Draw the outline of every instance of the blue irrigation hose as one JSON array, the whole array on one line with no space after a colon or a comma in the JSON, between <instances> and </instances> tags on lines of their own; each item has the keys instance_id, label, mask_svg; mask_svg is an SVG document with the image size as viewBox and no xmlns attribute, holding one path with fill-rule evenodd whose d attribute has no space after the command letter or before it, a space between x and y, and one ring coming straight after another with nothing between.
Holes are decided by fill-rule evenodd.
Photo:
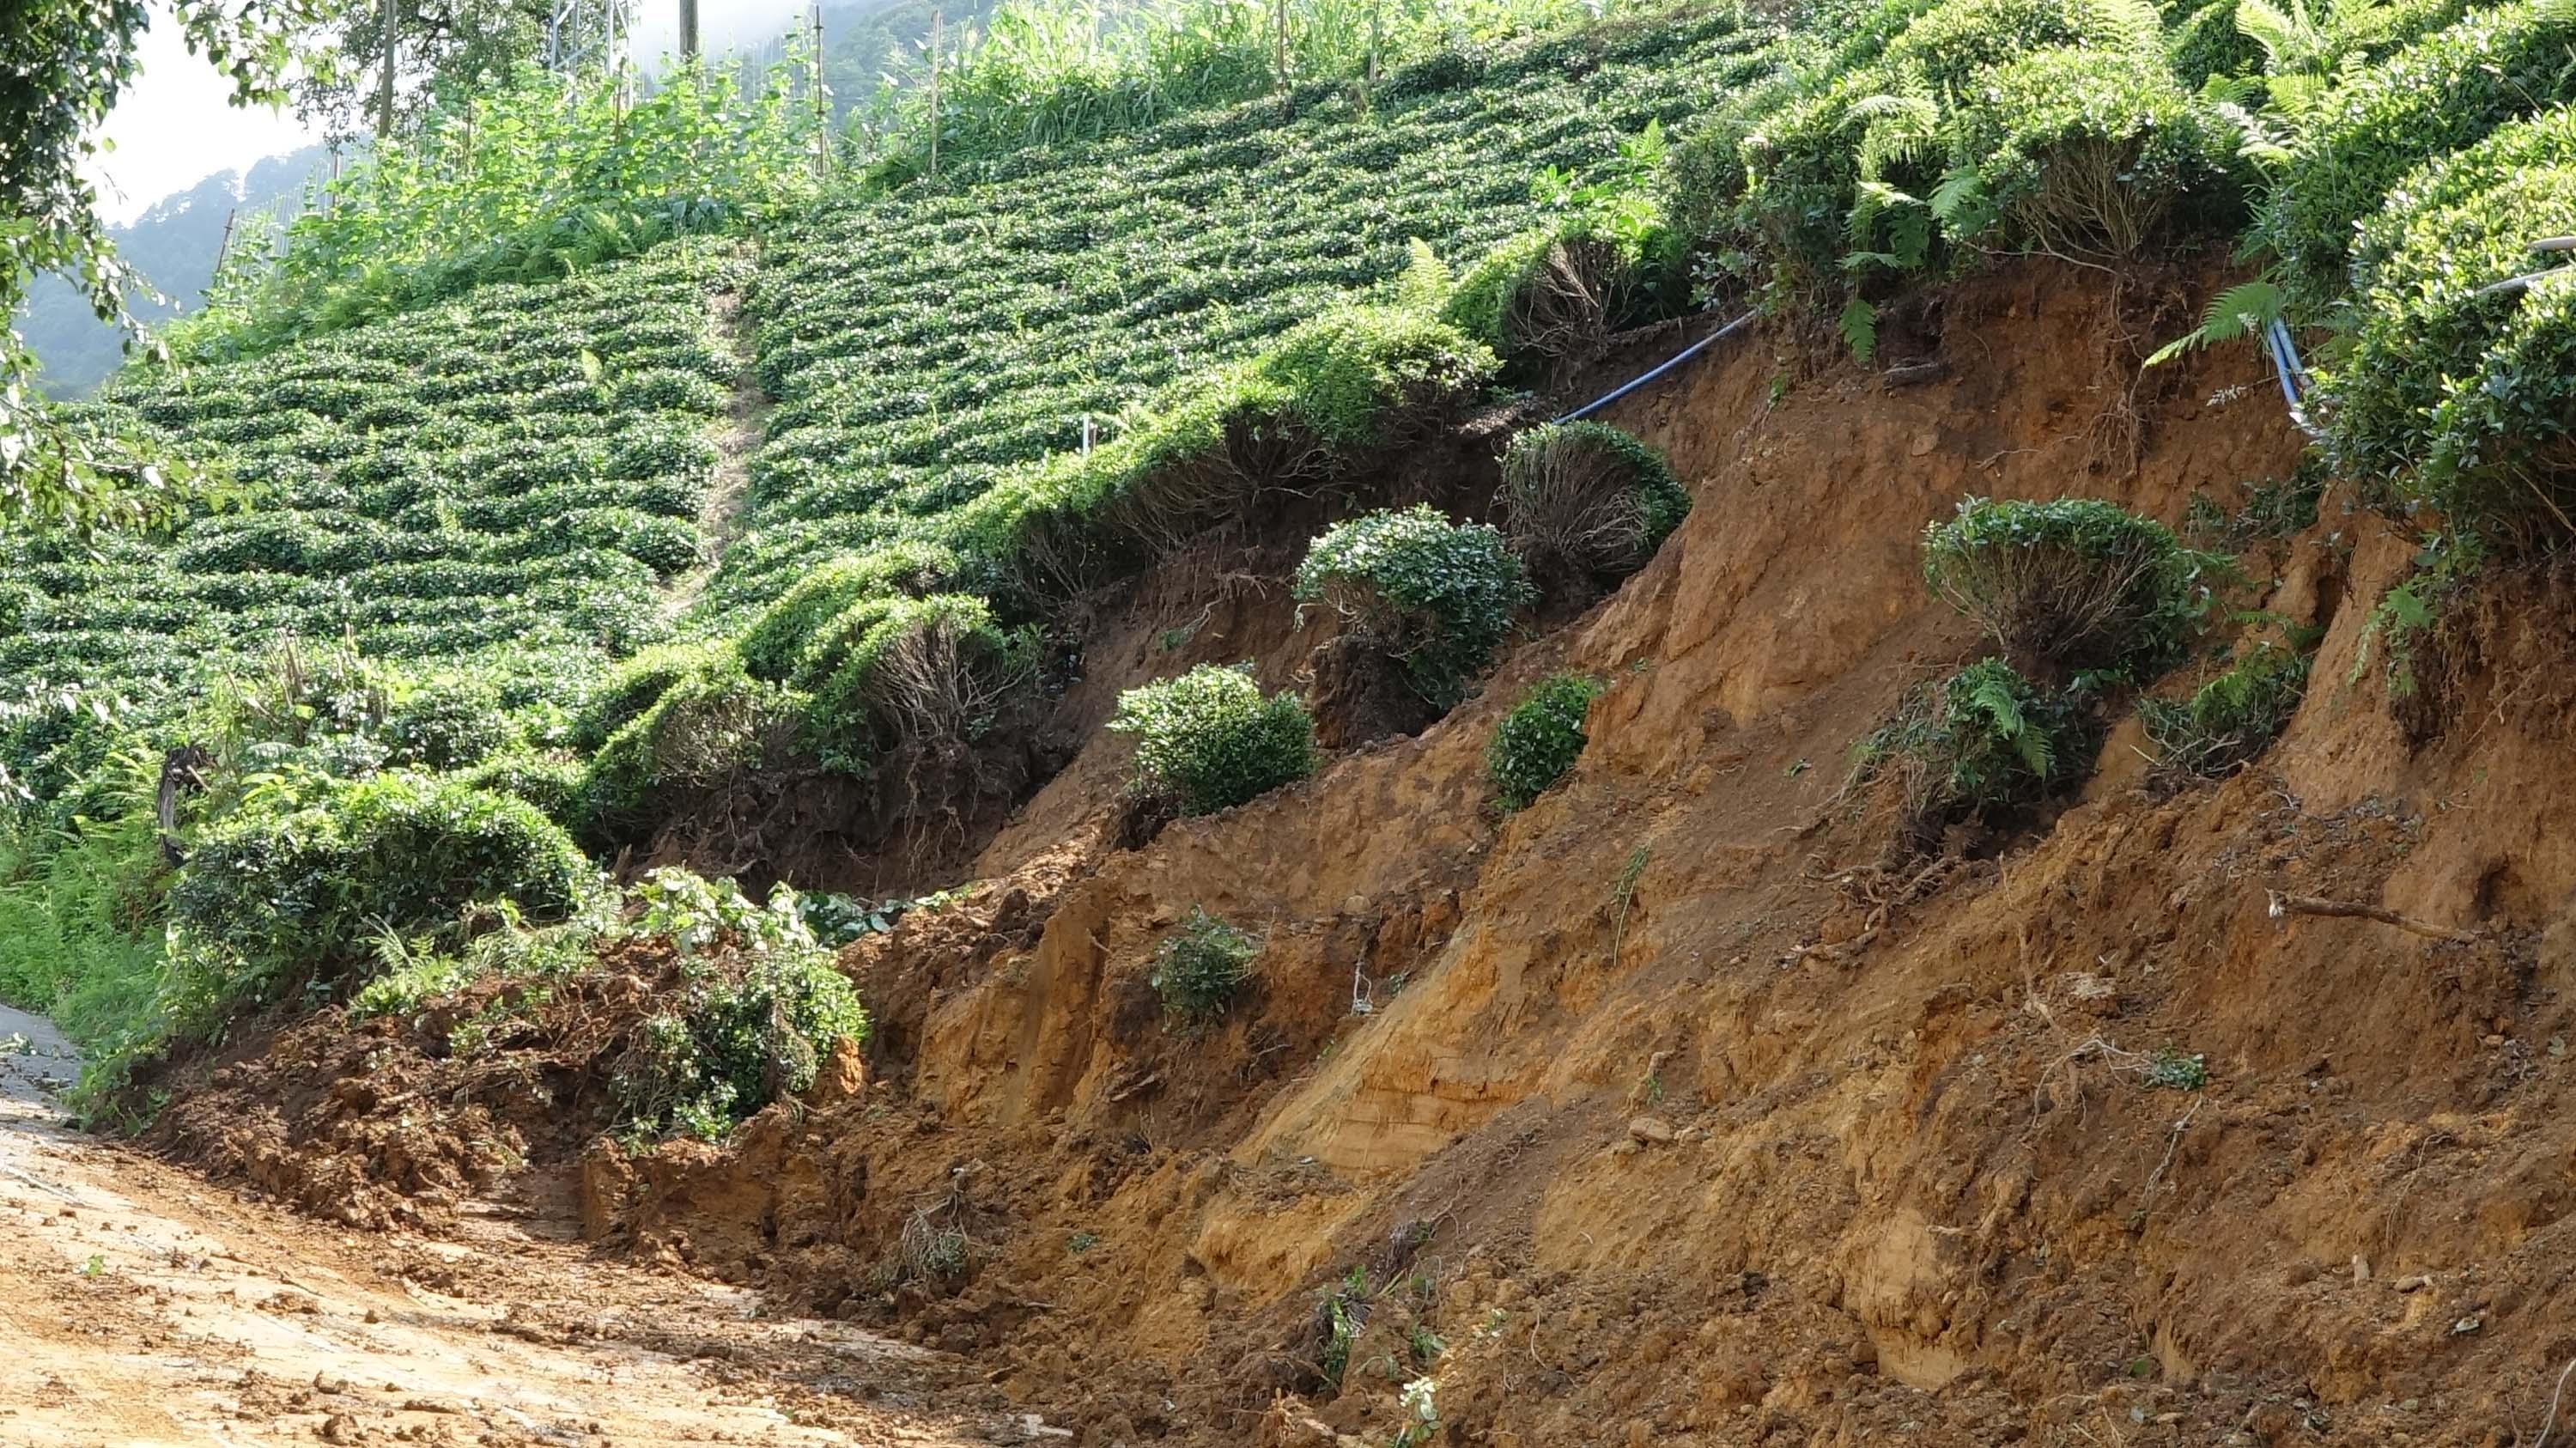
<instances>
[{"instance_id":1,"label":"blue irrigation hose","mask_svg":"<svg viewBox=\"0 0 2576 1448\"><path fill-rule=\"evenodd\" d=\"M2295 424L2311 438L2323 437L2322 431L2308 416L2304 403L2312 386L2312 379L2298 358L2294 343L2284 322L2276 317L2271 320L2264 331L2265 345L2283 393L2288 412Z\"/></svg>"},{"instance_id":2,"label":"blue irrigation hose","mask_svg":"<svg viewBox=\"0 0 2576 1448\"><path fill-rule=\"evenodd\" d=\"M1554 419L1559 424L1584 418L1625 397L1669 373L1694 356L1752 322L1757 314L1748 312L1708 336L1684 349L1660 365L1592 402Z\"/></svg>"}]
</instances>

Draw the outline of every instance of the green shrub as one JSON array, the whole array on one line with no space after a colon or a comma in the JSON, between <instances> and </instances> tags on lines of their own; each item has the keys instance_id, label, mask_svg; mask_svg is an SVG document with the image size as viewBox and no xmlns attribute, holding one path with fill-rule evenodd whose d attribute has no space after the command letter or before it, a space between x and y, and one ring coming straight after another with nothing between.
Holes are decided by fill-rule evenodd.
<instances>
[{"instance_id":1,"label":"green shrub","mask_svg":"<svg viewBox=\"0 0 2576 1448\"><path fill-rule=\"evenodd\" d=\"M2012 659L2053 671L2120 670L2139 680L2159 671L2179 655L2207 606L2201 578L2211 561L2182 548L2168 528L2097 500L2067 498L2045 503L1997 502L1973 498L1962 501L1954 518L1927 526L1923 548L1926 580L1934 594L1976 621Z\"/></svg>"},{"instance_id":2,"label":"green shrub","mask_svg":"<svg viewBox=\"0 0 2576 1448\"><path fill-rule=\"evenodd\" d=\"M1482 524L1455 524L1426 504L1401 511L1376 511L1336 525L1313 541L1296 577L1291 594L1302 604L1321 603L1338 611L1357 638L1398 660L1414 688L1437 708L1453 706L1510 632L1515 612L1535 600L1523 568L1498 529Z\"/></svg>"},{"instance_id":3,"label":"green shrub","mask_svg":"<svg viewBox=\"0 0 2576 1448\"><path fill-rule=\"evenodd\" d=\"M2141 722L2158 755L2157 768L2169 776L2223 777L2243 767L2263 751L2287 724L2302 700L2313 656L2266 641L2223 673L2212 678L2184 701L2143 700L2139 707Z\"/></svg>"},{"instance_id":4,"label":"green shrub","mask_svg":"<svg viewBox=\"0 0 2576 1448\"><path fill-rule=\"evenodd\" d=\"M2294 160L2271 191L2258 234L2288 263L2293 278L2325 298L2342 290L2344 264L2359 224L2377 212L2403 178L2429 160L2477 142L2503 123L2576 96L2576 63L2568 49L2576 39L2576 14L2552 0L2513 0L2476 11L2351 78L2334 92L2298 140Z\"/></svg>"},{"instance_id":5,"label":"green shrub","mask_svg":"<svg viewBox=\"0 0 2576 1448\"><path fill-rule=\"evenodd\" d=\"M2226 186L2232 139L2178 83L2159 55L2137 51L2063 46L2027 53L1984 73L1955 109L1951 142L1955 153L1974 166L1980 189L1973 207L1994 218L2014 242L2070 256L2133 257L2164 232L2185 200L2214 215ZM1947 202L1955 234L1974 235L1975 227L1963 224L1968 205Z\"/></svg>"},{"instance_id":6,"label":"green shrub","mask_svg":"<svg viewBox=\"0 0 2576 1448\"><path fill-rule=\"evenodd\" d=\"M864 777L882 757L909 746L937 753L971 753L1004 719L1022 717L1035 676L1036 643L1028 633L998 627L989 604L974 596L946 594L917 599L879 596L862 599L816 630L795 665L793 682L810 691L805 736L825 764Z\"/></svg>"},{"instance_id":7,"label":"green shrub","mask_svg":"<svg viewBox=\"0 0 2576 1448\"><path fill-rule=\"evenodd\" d=\"M437 771L466 768L477 764L510 742L514 733L496 685L480 675L449 671L412 682L395 698L386 714L383 731L393 761Z\"/></svg>"},{"instance_id":8,"label":"green shrub","mask_svg":"<svg viewBox=\"0 0 2576 1448\"><path fill-rule=\"evenodd\" d=\"M613 1071L613 1083L630 1128L653 1134L677 1128L713 1140L770 1102L810 1090L824 1061L839 1041L865 1042L869 1022L850 982L807 930L795 892L780 885L764 907L749 902L731 880L707 882L683 870L656 870L636 893L640 911L631 933L670 938L683 950L685 985L673 1007L645 1021L639 1040Z\"/></svg>"},{"instance_id":9,"label":"green shrub","mask_svg":"<svg viewBox=\"0 0 2576 1448\"><path fill-rule=\"evenodd\" d=\"M302 977L328 979L353 966L363 942L380 930L405 935L449 930L468 906L508 902L529 922L567 920L597 887L597 873L561 829L528 805L455 782L388 773L356 784L332 785L311 803L243 810L204 831L169 895L173 937L240 972L236 985L255 989Z\"/></svg>"},{"instance_id":10,"label":"green shrub","mask_svg":"<svg viewBox=\"0 0 2576 1448\"><path fill-rule=\"evenodd\" d=\"M1502 503L1506 536L1532 576L1551 591L1568 584L1596 587L1614 583L1643 565L1686 514L1692 501L1662 455L1622 430L1606 424L1582 421L1535 427L1516 436L1503 458Z\"/></svg>"},{"instance_id":11,"label":"green shrub","mask_svg":"<svg viewBox=\"0 0 2576 1448\"><path fill-rule=\"evenodd\" d=\"M2348 355L2322 375L2335 406L2327 414L2327 448L2340 470L2434 505L2454 524L2509 555L2576 537L2576 370L2568 365L2576 350L2576 291L2559 278L2517 295L2480 295L2493 282L2534 271L2548 260L2527 250L2532 239L2576 231L2576 112L2564 110L2500 128L2483 141L2408 176L2360 235L2354 271L2365 284L2360 331Z\"/></svg>"},{"instance_id":12,"label":"green shrub","mask_svg":"<svg viewBox=\"0 0 2576 1448\"><path fill-rule=\"evenodd\" d=\"M803 696L748 677L734 653L716 650L668 684L648 708L612 733L590 758L571 809L582 841L603 852L643 838L680 803L677 792L712 787L773 758L793 735L806 702Z\"/></svg>"},{"instance_id":13,"label":"green shrub","mask_svg":"<svg viewBox=\"0 0 2576 1448\"><path fill-rule=\"evenodd\" d=\"M1203 815L1244 803L1276 787L1311 776L1317 763L1313 724L1302 701L1287 691L1264 698L1248 664L1229 667L1204 664L1177 678L1122 693L1110 730L1137 736L1133 789L1142 796L1166 801L1184 815Z\"/></svg>"},{"instance_id":14,"label":"green shrub","mask_svg":"<svg viewBox=\"0 0 2576 1448\"><path fill-rule=\"evenodd\" d=\"M658 645L642 651L611 668L573 715L569 741L574 750L596 752L614 735L648 711L677 681L712 667L722 667L728 650L706 641Z\"/></svg>"},{"instance_id":15,"label":"green shrub","mask_svg":"<svg viewBox=\"0 0 2576 1448\"><path fill-rule=\"evenodd\" d=\"M1284 414L1326 445L1347 449L1400 445L1494 375L1496 361L1490 350L1441 319L1408 307L1343 304L1292 328L1246 372L1255 392L1275 388Z\"/></svg>"},{"instance_id":16,"label":"green shrub","mask_svg":"<svg viewBox=\"0 0 2576 1448\"><path fill-rule=\"evenodd\" d=\"M1253 978L1253 966L1260 952L1259 942L1194 905L1183 922L1158 945L1149 983L1169 1012L1195 1021L1220 1016Z\"/></svg>"},{"instance_id":17,"label":"green shrub","mask_svg":"<svg viewBox=\"0 0 2576 1448\"><path fill-rule=\"evenodd\" d=\"M1560 673L1536 683L1497 725L1487 748L1487 774L1506 812L1527 808L1571 768L1587 742L1583 727L1589 707L1604 689L1600 681L1577 673Z\"/></svg>"},{"instance_id":18,"label":"green shrub","mask_svg":"<svg viewBox=\"0 0 2576 1448\"><path fill-rule=\"evenodd\" d=\"M746 668L755 678L784 683L797 668L800 658L829 623L859 602L875 596L924 596L941 591L958 574L959 560L950 550L925 542L902 540L823 564L802 577L761 614L737 643Z\"/></svg>"},{"instance_id":19,"label":"green shrub","mask_svg":"<svg viewBox=\"0 0 2576 1448\"><path fill-rule=\"evenodd\" d=\"M573 812L586 774L583 763L562 755L543 753L522 744L497 750L456 777L466 786L524 801L558 823L568 823L576 818Z\"/></svg>"},{"instance_id":20,"label":"green shrub","mask_svg":"<svg viewBox=\"0 0 2576 1448\"><path fill-rule=\"evenodd\" d=\"M1932 849L1952 825L1971 822L1991 825L2080 781L2091 769L2091 733L2077 708L2065 696L2032 683L2000 660L1985 660L1911 693L1895 720L1865 739L1857 752L1855 782L1892 779L1898 789L1898 838L1912 849Z\"/></svg>"}]
</instances>

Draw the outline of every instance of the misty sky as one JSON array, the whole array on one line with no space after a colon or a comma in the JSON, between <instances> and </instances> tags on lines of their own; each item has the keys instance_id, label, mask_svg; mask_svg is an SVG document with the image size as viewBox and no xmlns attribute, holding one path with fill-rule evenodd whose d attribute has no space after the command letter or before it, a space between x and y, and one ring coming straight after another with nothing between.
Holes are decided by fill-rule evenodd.
<instances>
[{"instance_id":1,"label":"misty sky","mask_svg":"<svg viewBox=\"0 0 2576 1448\"><path fill-rule=\"evenodd\" d=\"M105 134L115 149L94 161L89 173L100 186L103 213L113 222L129 221L159 199L225 169L246 170L262 157L293 151L318 139L290 110L236 109L228 105L229 87L201 57L190 56L164 5L155 3L153 24L141 44L141 72L111 115ZM765 43L807 8L802 0L701 0L701 24L707 49L713 53ZM636 57L647 64L676 46L678 0L636 0Z\"/></svg>"}]
</instances>

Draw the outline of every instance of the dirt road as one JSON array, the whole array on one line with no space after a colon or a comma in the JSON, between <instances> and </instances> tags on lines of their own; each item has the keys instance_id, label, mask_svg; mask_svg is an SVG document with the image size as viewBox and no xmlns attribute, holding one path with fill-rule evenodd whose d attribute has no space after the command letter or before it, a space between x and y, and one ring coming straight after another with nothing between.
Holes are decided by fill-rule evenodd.
<instances>
[{"instance_id":1,"label":"dirt road","mask_svg":"<svg viewBox=\"0 0 2576 1448\"><path fill-rule=\"evenodd\" d=\"M288 1216L69 1129L51 1095L77 1072L67 1048L42 1020L0 1007L0 1446L314 1443L957 1445L1069 1438L998 1404L971 1365L830 1323L764 1318L750 1295L604 1262L530 1224L486 1218L461 1240L348 1235Z\"/></svg>"}]
</instances>

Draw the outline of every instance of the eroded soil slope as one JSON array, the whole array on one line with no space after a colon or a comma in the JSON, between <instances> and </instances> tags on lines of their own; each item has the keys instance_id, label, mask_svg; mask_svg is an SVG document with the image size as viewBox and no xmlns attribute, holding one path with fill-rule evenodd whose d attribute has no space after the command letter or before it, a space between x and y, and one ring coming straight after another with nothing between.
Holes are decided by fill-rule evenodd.
<instances>
[{"instance_id":1,"label":"eroded soil slope","mask_svg":"<svg viewBox=\"0 0 2576 1448\"><path fill-rule=\"evenodd\" d=\"M584 1229L605 1244L975 1357L1006 1392L1101 1443L1385 1443L1408 1423L1399 1385L1432 1378L1442 1442L1504 1445L1950 1443L2532 1443L2546 1431L2552 1383L2576 1346L2576 1082L2566 1058L2570 891L2564 599L2535 585L2458 637L2425 696L2396 711L2360 654L2367 603L2410 565L2412 539L2329 493L2315 527L2248 552L2249 608L2323 630L2313 690L2287 735L2245 775L2171 794L2147 788L2134 727L2113 731L2085 795L2018 834L1899 861L1867 800L1842 793L1848 753L1914 682L1975 655L1975 639L1923 594L1915 545L1961 496L2097 496L2178 523L2198 490L2233 508L2245 482L2288 476L2300 443L2249 356L2138 375L2143 293L2115 311L2091 282L2031 267L1955 289L1941 314L1890 330L1905 384L1850 368L1810 375L1757 339L1617 418L1671 451L1696 507L1653 565L1579 620L1524 645L1482 695L1421 735L1346 751L1316 780L1126 847L1115 740L1097 739L983 856L984 884L845 954L879 1025L865 1088L757 1117L730 1144L582 1156ZM1133 590L1116 618L1131 673L1249 654L1286 679L1310 649L1263 580ZM1489 808L1481 755L1490 726L1528 680L1564 666L1610 680L1570 781L1508 821ZM1144 984L1155 942L1196 905L1262 936L1259 993L1207 1031L1174 1030ZM2273 892L2385 907L2429 929L2270 911Z\"/></svg>"}]
</instances>

